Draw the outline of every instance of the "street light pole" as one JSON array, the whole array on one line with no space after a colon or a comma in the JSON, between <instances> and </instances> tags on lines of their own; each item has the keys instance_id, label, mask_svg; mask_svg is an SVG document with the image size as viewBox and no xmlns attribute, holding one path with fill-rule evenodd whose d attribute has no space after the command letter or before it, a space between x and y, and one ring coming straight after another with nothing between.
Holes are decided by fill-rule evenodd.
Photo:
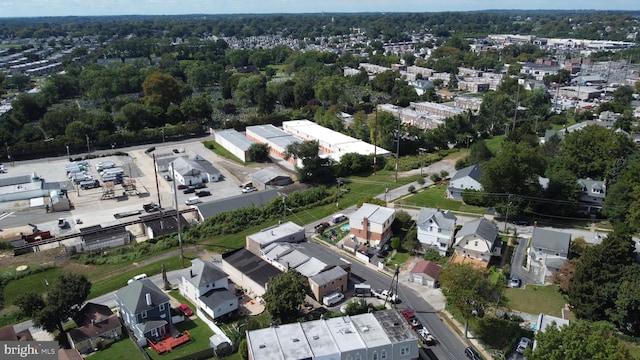
<instances>
[{"instance_id":1,"label":"street light pole","mask_svg":"<svg viewBox=\"0 0 640 360\"><path fill-rule=\"evenodd\" d=\"M511 200L510 202L511 196L511 194L509 194L509 202L508 202L505 216L504 231L502 232L506 233L507 231L508 216L509 214L509 208L512 204Z\"/></svg>"},{"instance_id":2,"label":"street light pole","mask_svg":"<svg viewBox=\"0 0 640 360\"><path fill-rule=\"evenodd\" d=\"M66 144L66 149L69 162L70 160L71 162L70 151L68 144L67 146Z\"/></svg>"},{"instance_id":3,"label":"street light pole","mask_svg":"<svg viewBox=\"0 0 640 360\"><path fill-rule=\"evenodd\" d=\"M164 145L165 141L165 135L164 130L165 129L161 128L162 138L162 142Z\"/></svg>"},{"instance_id":4,"label":"street light pole","mask_svg":"<svg viewBox=\"0 0 640 360\"><path fill-rule=\"evenodd\" d=\"M420 172L421 178L423 175L423 156L426 151L427 150L423 148L419 148L420 162Z\"/></svg>"},{"instance_id":5,"label":"street light pole","mask_svg":"<svg viewBox=\"0 0 640 360\"><path fill-rule=\"evenodd\" d=\"M401 113L400 111L398 119L397 132L397 143L396 152L395 171L395 180L397 183L398 177L398 164L399 158L400 138L400 129L401 117Z\"/></svg>"},{"instance_id":6,"label":"street light pole","mask_svg":"<svg viewBox=\"0 0 640 360\"><path fill-rule=\"evenodd\" d=\"M85 134L87 145L88 154L90 151L90 145L89 136L86 134Z\"/></svg>"},{"instance_id":7,"label":"street light pole","mask_svg":"<svg viewBox=\"0 0 640 360\"><path fill-rule=\"evenodd\" d=\"M184 269L184 257L182 240L181 229L180 218L180 214L178 204L177 190L175 177L174 164L175 163L171 162L171 168L172 176L174 177L174 181L172 181L173 185L174 195L174 204L176 211L176 220L178 231L178 237L180 252L180 257L182 266Z\"/></svg>"}]
</instances>

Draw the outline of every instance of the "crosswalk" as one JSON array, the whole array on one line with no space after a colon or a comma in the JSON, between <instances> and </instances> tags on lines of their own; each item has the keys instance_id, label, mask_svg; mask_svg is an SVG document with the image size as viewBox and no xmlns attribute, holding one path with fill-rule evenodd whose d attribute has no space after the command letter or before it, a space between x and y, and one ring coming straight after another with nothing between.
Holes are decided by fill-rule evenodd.
<instances>
[{"instance_id":1,"label":"crosswalk","mask_svg":"<svg viewBox=\"0 0 640 360\"><path fill-rule=\"evenodd\" d=\"M7 218L13 215L15 213L13 212L0 212L0 220Z\"/></svg>"}]
</instances>

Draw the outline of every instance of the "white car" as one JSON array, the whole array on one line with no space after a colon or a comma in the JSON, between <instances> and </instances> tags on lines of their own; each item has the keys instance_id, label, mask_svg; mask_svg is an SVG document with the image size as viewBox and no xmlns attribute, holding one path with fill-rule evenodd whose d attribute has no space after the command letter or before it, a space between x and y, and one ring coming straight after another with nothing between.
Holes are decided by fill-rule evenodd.
<instances>
[{"instance_id":1,"label":"white car","mask_svg":"<svg viewBox=\"0 0 640 360\"><path fill-rule=\"evenodd\" d=\"M249 193L253 192L258 191L258 189L254 187L250 186L252 187L245 187L242 189L242 193Z\"/></svg>"}]
</instances>

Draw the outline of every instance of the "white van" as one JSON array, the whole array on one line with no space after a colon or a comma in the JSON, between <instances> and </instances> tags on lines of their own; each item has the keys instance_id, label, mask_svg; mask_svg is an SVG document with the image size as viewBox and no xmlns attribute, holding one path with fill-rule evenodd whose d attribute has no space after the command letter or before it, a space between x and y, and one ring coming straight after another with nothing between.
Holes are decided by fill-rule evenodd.
<instances>
[{"instance_id":1,"label":"white van","mask_svg":"<svg viewBox=\"0 0 640 360\"><path fill-rule=\"evenodd\" d=\"M339 292L335 292L323 297L323 304L327 306L332 306L338 303L344 299L344 295Z\"/></svg>"},{"instance_id":2,"label":"white van","mask_svg":"<svg viewBox=\"0 0 640 360\"><path fill-rule=\"evenodd\" d=\"M147 277L147 275L143 273L144 274L140 274L133 277L132 279L128 280L127 284L131 284L133 282L139 280L148 278Z\"/></svg>"},{"instance_id":3,"label":"white van","mask_svg":"<svg viewBox=\"0 0 640 360\"><path fill-rule=\"evenodd\" d=\"M187 205L194 205L202 202L200 198L198 197L192 197L185 201L186 206Z\"/></svg>"}]
</instances>

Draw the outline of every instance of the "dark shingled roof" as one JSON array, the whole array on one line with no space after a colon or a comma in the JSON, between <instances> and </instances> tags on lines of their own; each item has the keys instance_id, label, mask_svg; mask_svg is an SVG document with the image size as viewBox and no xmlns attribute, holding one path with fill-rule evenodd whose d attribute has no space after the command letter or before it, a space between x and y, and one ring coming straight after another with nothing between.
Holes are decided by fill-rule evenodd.
<instances>
[{"instance_id":1,"label":"dark shingled roof","mask_svg":"<svg viewBox=\"0 0 640 360\"><path fill-rule=\"evenodd\" d=\"M69 334L75 343L90 339L122 326L119 319L107 306L88 302L83 308L78 315L76 322L78 327L70 331Z\"/></svg>"},{"instance_id":2,"label":"dark shingled roof","mask_svg":"<svg viewBox=\"0 0 640 360\"><path fill-rule=\"evenodd\" d=\"M249 278L263 286L268 283L271 277L281 274L279 270L244 248L243 248L222 254L223 261L225 261Z\"/></svg>"}]
</instances>

